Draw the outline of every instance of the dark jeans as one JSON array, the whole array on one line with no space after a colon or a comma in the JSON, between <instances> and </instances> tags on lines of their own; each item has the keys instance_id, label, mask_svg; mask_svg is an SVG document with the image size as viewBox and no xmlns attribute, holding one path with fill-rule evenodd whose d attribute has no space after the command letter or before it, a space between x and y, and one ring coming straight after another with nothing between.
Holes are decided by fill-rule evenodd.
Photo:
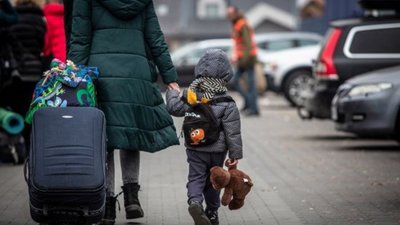
<instances>
[{"instance_id":1,"label":"dark jeans","mask_svg":"<svg viewBox=\"0 0 400 225\"><path fill-rule=\"evenodd\" d=\"M186 149L187 157L187 161L189 164L189 171L187 187L188 202L192 201L196 201L201 203L205 200L207 208L211 210L217 210L220 206L220 191L215 190L212 185L209 179L210 175L210 169L214 166L223 166L225 158L226 158L227 152L219 153L212 153L200 152Z\"/></svg>"},{"instance_id":2,"label":"dark jeans","mask_svg":"<svg viewBox=\"0 0 400 225\"><path fill-rule=\"evenodd\" d=\"M258 112L257 97L257 92L256 85L254 68L250 68L244 69L239 67L234 77L234 84L237 91L241 94L245 101L245 108L246 108L252 112ZM240 84L240 80L241 78L244 74L247 75L247 90L246 92Z\"/></svg>"}]
</instances>

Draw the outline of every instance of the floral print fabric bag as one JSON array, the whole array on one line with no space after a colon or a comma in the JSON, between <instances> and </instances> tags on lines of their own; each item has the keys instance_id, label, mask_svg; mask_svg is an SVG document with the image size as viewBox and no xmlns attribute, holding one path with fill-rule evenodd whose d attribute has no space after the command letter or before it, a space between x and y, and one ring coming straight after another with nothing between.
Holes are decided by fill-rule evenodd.
<instances>
[{"instance_id":1,"label":"floral print fabric bag","mask_svg":"<svg viewBox=\"0 0 400 225\"><path fill-rule=\"evenodd\" d=\"M96 94L94 81L98 79L99 72L97 67L87 67L82 65L76 66L73 62L69 61L65 63L57 59L54 59L51 64L51 69L45 72L43 77L37 84L33 94L33 99L25 119L26 123L31 124L35 111L44 107L68 107L72 106L79 107L96 107Z\"/></svg>"}]
</instances>

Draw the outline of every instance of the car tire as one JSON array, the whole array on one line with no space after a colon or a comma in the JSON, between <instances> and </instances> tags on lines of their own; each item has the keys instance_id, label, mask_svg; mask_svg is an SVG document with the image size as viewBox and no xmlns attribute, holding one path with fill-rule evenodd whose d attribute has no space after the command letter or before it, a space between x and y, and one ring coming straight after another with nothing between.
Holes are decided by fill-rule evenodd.
<instances>
[{"instance_id":1,"label":"car tire","mask_svg":"<svg viewBox=\"0 0 400 225\"><path fill-rule=\"evenodd\" d=\"M283 84L283 92L285 97L289 102L292 106L302 106L303 101L304 101L301 97L301 90L299 89L305 89L309 84L312 79L312 74L311 70L304 69L300 69L294 71L287 75Z\"/></svg>"}]
</instances>

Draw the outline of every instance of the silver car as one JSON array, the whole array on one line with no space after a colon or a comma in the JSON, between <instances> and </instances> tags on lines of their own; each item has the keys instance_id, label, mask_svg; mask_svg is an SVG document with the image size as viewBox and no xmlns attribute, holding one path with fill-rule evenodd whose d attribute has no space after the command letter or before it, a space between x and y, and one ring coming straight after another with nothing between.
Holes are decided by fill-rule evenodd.
<instances>
[{"instance_id":1,"label":"silver car","mask_svg":"<svg viewBox=\"0 0 400 225\"><path fill-rule=\"evenodd\" d=\"M307 32L270 32L272 33L261 34L257 34L255 37L258 47L268 53L282 50L319 44L324 38L320 35L315 33Z\"/></svg>"},{"instance_id":2,"label":"silver car","mask_svg":"<svg viewBox=\"0 0 400 225\"><path fill-rule=\"evenodd\" d=\"M397 66L371 72L361 75L349 80L340 86L332 102L331 114L332 118L335 122L337 130L358 134L358 135L379 137L382 136L393 136L398 138L399 125L400 93L400 66Z\"/></svg>"}]
</instances>

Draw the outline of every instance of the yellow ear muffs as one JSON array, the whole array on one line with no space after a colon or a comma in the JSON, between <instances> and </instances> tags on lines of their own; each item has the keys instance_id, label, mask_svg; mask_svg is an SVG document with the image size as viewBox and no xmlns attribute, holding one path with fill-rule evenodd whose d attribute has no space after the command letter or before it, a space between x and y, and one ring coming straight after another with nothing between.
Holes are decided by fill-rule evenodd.
<instances>
[{"instance_id":1,"label":"yellow ear muffs","mask_svg":"<svg viewBox=\"0 0 400 225\"><path fill-rule=\"evenodd\" d=\"M201 103L206 104L210 101L209 99L202 97L201 99Z\"/></svg>"},{"instance_id":2,"label":"yellow ear muffs","mask_svg":"<svg viewBox=\"0 0 400 225\"><path fill-rule=\"evenodd\" d=\"M187 91L187 102L190 104L196 104L197 102L197 94L190 88L188 88Z\"/></svg>"}]
</instances>

